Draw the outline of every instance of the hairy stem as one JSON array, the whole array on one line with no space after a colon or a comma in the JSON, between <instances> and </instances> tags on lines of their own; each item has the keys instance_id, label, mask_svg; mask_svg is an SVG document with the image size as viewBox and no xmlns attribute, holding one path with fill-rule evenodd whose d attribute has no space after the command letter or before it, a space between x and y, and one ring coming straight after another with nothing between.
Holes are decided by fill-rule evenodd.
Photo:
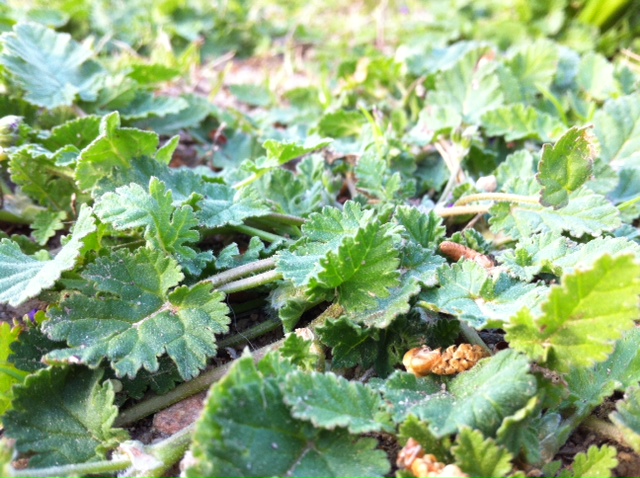
<instances>
[{"instance_id":1,"label":"hairy stem","mask_svg":"<svg viewBox=\"0 0 640 478\"><path fill-rule=\"evenodd\" d=\"M626 447L630 445L625 440L624 435L614 424L591 415L582 422L581 427L585 427L592 431L593 431L602 436L616 442L621 445Z\"/></svg>"},{"instance_id":2,"label":"hairy stem","mask_svg":"<svg viewBox=\"0 0 640 478\"><path fill-rule=\"evenodd\" d=\"M470 203L482 201L511 202L522 204L530 204L539 205L539 196L527 196L503 193L488 193L479 193L461 197L455 204L455 206L462 206Z\"/></svg>"},{"instance_id":3,"label":"hairy stem","mask_svg":"<svg viewBox=\"0 0 640 478\"><path fill-rule=\"evenodd\" d=\"M241 278L265 271L274 267L275 267L275 258L268 258L266 259L260 260L222 272L204 280L212 283L215 288Z\"/></svg>"},{"instance_id":4,"label":"hairy stem","mask_svg":"<svg viewBox=\"0 0 640 478\"><path fill-rule=\"evenodd\" d=\"M216 289L229 294L251 289L276 281L282 278L282 274L274 269L257 275L224 284Z\"/></svg>"},{"instance_id":5,"label":"hairy stem","mask_svg":"<svg viewBox=\"0 0 640 478\"><path fill-rule=\"evenodd\" d=\"M218 381L226 374L233 364L233 362L228 363L210 370L193 379L178 386L166 394L154 397L139 403L120 413L115 421L114 426L119 427L127 426L158 411L162 410L178 402L194 395L208 389L210 385ZM252 353L253 358L257 362L263 358L269 351L279 348L284 342L284 338L278 341L259 349Z\"/></svg>"},{"instance_id":6,"label":"hairy stem","mask_svg":"<svg viewBox=\"0 0 640 478\"><path fill-rule=\"evenodd\" d=\"M300 226L306 223L306 219L296 216L284 214L275 213L271 213L266 215L254 218L258 220L262 219L281 224L296 226Z\"/></svg>"},{"instance_id":7,"label":"hairy stem","mask_svg":"<svg viewBox=\"0 0 640 478\"><path fill-rule=\"evenodd\" d=\"M87 463L55 466L42 468L30 468L18 470L12 468L10 476L15 477L34 478L45 477L68 476L104 475L124 470L131 465L131 460L127 459L121 459L117 460L106 460Z\"/></svg>"},{"instance_id":8,"label":"hairy stem","mask_svg":"<svg viewBox=\"0 0 640 478\"><path fill-rule=\"evenodd\" d=\"M239 225L237 226L231 226L231 230L232 229L236 231L247 235L252 237L255 236L259 237L259 238L271 243L283 241L287 243L291 243L291 240L282 236L265 231L264 230L245 225Z\"/></svg>"},{"instance_id":9,"label":"hairy stem","mask_svg":"<svg viewBox=\"0 0 640 478\"><path fill-rule=\"evenodd\" d=\"M255 338L259 337L276 329L282 326L282 321L274 319L270 319L255 325L241 332L221 340L217 342L218 349L222 349L228 347L234 347L246 343Z\"/></svg>"},{"instance_id":10,"label":"hairy stem","mask_svg":"<svg viewBox=\"0 0 640 478\"><path fill-rule=\"evenodd\" d=\"M438 216L443 217L448 217L464 215L474 214L484 214L489 212L490 206L452 206L454 207L442 208L435 208L434 211Z\"/></svg>"}]
</instances>

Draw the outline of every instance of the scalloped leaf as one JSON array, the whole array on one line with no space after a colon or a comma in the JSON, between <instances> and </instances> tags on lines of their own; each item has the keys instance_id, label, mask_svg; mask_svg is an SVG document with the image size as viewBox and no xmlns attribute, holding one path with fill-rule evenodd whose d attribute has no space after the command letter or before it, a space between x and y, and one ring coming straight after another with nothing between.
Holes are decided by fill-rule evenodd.
<instances>
[{"instance_id":1,"label":"scalloped leaf","mask_svg":"<svg viewBox=\"0 0 640 478\"><path fill-rule=\"evenodd\" d=\"M102 382L103 369L91 370L79 367L55 367L41 370L29 376L23 384L15 387L14 409L9 411L4 418L5 435L16 440L16 449L22 454L33 454L28 462L32 468L89 462L106 458L106 453L128 438L128 434L125 430L111 428L119 410L113 403L115 395L110 381Z\"/></svg>"},{"instance_id":2,"label":"scalloped leaf","mask_svg":"<svg viewBox=\"0 0 640 478\"><path fill-rule=\"evenodd\" d=\"M390 296L390 289L398 285L399 281L399 273L397 269L399 264L398 253L394 246L393 239L388 233L389 228L382 225L378 222L374 222L359 230L354 237L346 237L336 251L332 250L327 251L326 256L320 259L319 265L321 269L316 277L310 279L310 288L336 289L339 296L339 303L348 311L358 312L376 305L376 301Z\"/></svg>"},{"instance_id":3,"label":"scalloped leaf","mask_svg":"<svg viewBox=\"0 0 640 478\"><path fill-rule=\"evenodd\" d=\"M8 239L0 239L0 303L8 303L12 306L16 306L37 295L44 290L51 288L60 277L62 272L73 269L80 254L86 237L96 230L95 221L88 206L83 205L76 222L67 241L55 257L49 260L39 260L22 252L18 244Z\"/></svg>"},{"instance_id":4,"label":"scalloped leaf","mask_svg":"<svg viewBox=\"0 0 640 478\"><path fill-rule=\"evenodd\" d=\"M558 235L566 231L575 237L579 238L586 234L598 236L605 232L612 231L621 226L620 214L613 204L604 197L591 191L585 185L568 194L568 204L560 210L533 204L498 203L491 207L490 211L491 217L489 221L493 232L506 234L515 239L523 237L528 237L538 232Z\"/></svg>"},{"instance_id":5,"label":"scalloped leaf","mask_svg":"<svg viewBox=\"0 0 640 478\"><path fill-rule=\"evenodd\" d=\"M385 407L380 395L364 385L357 382L350 382L344 378L331 373L323 374L315 372L307 373L295 371L287 375L283 390L284 402L291 407L291 415L298 419L309 421L317 428L333 430L337 427L346 427L352 434L357 434L378 431L393 431L389 414Z\"/></svg>"},{"instance_id":6,"label":"scalloped leaf","mask_svg":"<svg viewBox=\"0 0 640 478\"><path fill-rule=\"evenodd\" d=\"M613 470L619 463L616 457L618 452L614 447L607 445L603 445L599 448L594 445L589 447L586 453L582 452L575 455L572 473L568 474L563 472L558 476L565 477L569 476L573 478L586 478L590 477L597 478L610 478L613 474Z\"/></svg>"},{"instance_id":7,"label":"scalloped leaf","mask_svg":"<svg viewBox=\"0 0 640 478\"><path fill-rule=\"evenodd\" d=\"M477 328L483 327L490 321L506 322L525 304L532 308L536 306L544 292L543 288L517 281L504 274L492 278L487 270L480 265L472 261L463 260L450 266L446 265L438 269L438 287L424 291L418 298L424 302L424 307L436 311L454 315Z\"/></svg>"},{"instance_id":8,"label":"scalloped leaf","mask_svg":"<svg viewBox=\"0 0 640 478\"><path fill-rule=\"evenodd\" d=\"M524 139L535 139L541 141L552 141L560 136L565 129L563 123L555 117L538 110L533 106L520 103L514 103L486 112L482 118L482 124L488 136L503 136L506 142Z\"/></svg>"},{"instance_id":9,"label":"scalloped leaf","mask_svg":"<svg viewBox=\"0 0 640 478\"><path fill-rule=\"evenodd\" d=\"M96 214L103 222L111 224L116 230L123 230L144 227L144 235L148 246L171 255L190 273L194 275L200 273L208 261L212 259L212 253L198 253L188 244L198 242L201 236L195 228L199 224L192 209L189 205L174 208L172 191L167 189L165 184L153 176L149 183L148 191L135 183L118 188L115 193L108 192L101 196L96 203L95 210Z\"/></svg>"},{"instance_id":10,"label":"scalloped leaf","mask_svg":"<svg viewBox=\"0 0 640 478\"><path fill-rule=\"evenodd\" d=\"M511 460L513 459L513 455L506 449L499 445L492 438L485 438L480 431L465 427L461 429L456 441L456 445L451 450L457 464L461 470L470 476L503 477L507 476L512 470Z\"/></svg>"},{"instance_id":11,"label":"scalloped leaf","mask_svg":"<svg viewBox=\"0 0 640 478\"><path fill-rule=\"evenodd\" d=\"M602 159L615 168L636 166L640 160L640 92L631 95L606 101L602 109L598 110L594 117L595 133L600 143Z\"/></svg>"},{"instance_id":12,"label":"scalloped leaf","mask_svg":"<svg viewBox=\"0 0 640 478\"><path fill-rule=\"evenodd\" d=\"M584 271L579 270L562 278L562 285L553 286L546 302L542 306L542 316L535 317L527 306L519 311L505 327L507 331L506 339L514 349L524 352L533 359L546 362L547 366L557 371L566 372L575 367L588 367L594 363L606 360L624 331L631 329L638 316L638 295L640 291L640 265L629 255L614 258L604 256L594 263L591 269Z\"/></svg>"},{"instance_id":13,"label":"scalloped leaf","mask_svg":"<svg viewBox=\"0 0 640 478\"><path fill-rule=\"evenodd\" d=\"M538 166L539 173L535 177L542 186L541 195L541 204L554 207L554 209L565 207L569 200L569 193L575 191L589 180L593 169L593 164L596 154L595 149L590 138L589 127L580 128L574 127L563 134L554 145L545 144L542 149L542 156Z\"/></svg>"},{"instance_id":14,"label":"scalloped leaf","mask_svg":"<svg viewBox=\"0 0 640 478\"><path fill-rule=\"evenodd\" d=\"M640 387L633 387L625 393L624 399L616 403L616 411L609 415L611 422L615 424L624 438L626 444L633 448L636 452L640 452Z\"/></svg>"},{"instance_id":15,"label":"scalloped leaf","mask_svg":"<svg viewBox=\"0 0 640 478\"><path fill-rule=\"evenodd\" d=\"M187 469L186 476L323 476L330 477L353 476L383 476L390 468L384 452L375 449L377 443L375 439L355 437L344 430L323 430L315 428L308 422L293 418L284 400L284 396L279 385L285 376L261 373L256 368L251 357L243 357L235 363L228 374L211 388L204 412L196 428L191 448L195 462ZM243 413L238 413L238 404L242 405ZM282 373L291 372L288 367Z\"/></svg>"},{"instance_id":16,"label":"scalloped leaf","mask_svg":"<svg viewBox=\"0 0 640 478\"><path fill-rule=\"evenodd\" d=\"M79 187L84 190L92 189L100 179L111 174L113 169L117 167L124 169L130 169L132 159L144 156L153 157L156 153L159 143L158 133L131 128L122 128L119 114L117 111L106 115L102 118L99 129L100 134L87 146L81 150L76 169L76 177Z\"/></svg>"},{"instance_id":17,"label":"scalloped leaf","mask_svg":"<svg viewBox=\"0 0 640 478\"><path fill-rule=\"evenodd\" d=\"M44 359L51 363L64 362L83 363L96 367L105 357L119 376L133 377L143 367L152 373L159 368L158 357L166 352L176 364L180 374L185 380L194 377L206 366L206 360L218 352L214 335L228 331L228 308L224 303L224 294L212 291L212 284L200 283L191 287L180 286L172 290L183 278L176 261L162 252L143 248L133 254L122 251L100 258L86 268L81 275L93 285L94 295L71 293L48 313L50 319L44 323L43 329L52 340L66 340L71 348L49 352Z\"/></svg>"},{"instance_id":18,"label":"scalloped leaf","mask_svg":"<svg viewBox=\"0 0 640 478\"><path fill-rule=\"evenodd\" d=\"M486 436L493 436L505 418L512 415L526 405L537 389L535 376L528 374L529 366L527 358L512 350L504 350L490 358L481 360L474 368L449 380L445 379L446 391L441 386L440 379L430 376L418 379L414 375L402 372L395 372L381 387L382 395L391 403L394 422L402 422L410 415L414 415L420 419L428 422L430 431L439 438L455 433L465 426L480 430Z\"/></svg>"},{"instance_id":19,"label":"scalloped leaf","mask_svg":"<svg viewBox=\"0 0 640 478\"><path fill-rule=\"evenodd\" d=\"M83 101L94 101L101 86L100 82L106 72L101 65L91 59L95 54L87 45L76 43L68 33L58 33L41 24L26 22L14 25L12 32L4 33L0 38L3 50L0 56L0 62L11 74L13 81L25 91L25 100L35 105L51 109L61 106L71 106L78 95Z\"/></svg>"}]
</instances>

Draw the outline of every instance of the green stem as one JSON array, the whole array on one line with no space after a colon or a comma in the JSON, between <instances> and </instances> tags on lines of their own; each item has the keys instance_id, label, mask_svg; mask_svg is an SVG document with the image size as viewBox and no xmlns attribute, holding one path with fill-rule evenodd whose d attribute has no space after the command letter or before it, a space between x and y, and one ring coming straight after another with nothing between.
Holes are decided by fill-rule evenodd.
<instances>
[{"instance_id":1,"label":"green stem","mask_svg":"<svg viewBox=\"0 0 640 478\"><path fill-rule=\"evenodd\" d=\"M324 326L324 325L328 319L336 319L343 315L344 309L341 305L337 303L333 303L319 315L309 324L308 328L315 332L316 328Z\"/></svg>"},{"instance_id":2,"label":"green stem","mask_svg":"<svg viewBox=\"0 0 640 478\"><path fill-rule=\"evenodd\" d=\"M214 383L221 379L228 371L234 363L230 362L219 367L210 370L193 379L178 386L166 394L154 397L139 403L120 413L115 421L114 426L119 427L125 427L139 420L155 413L189 397L206 390ZM261 348L252 353L253 358L257 362L261 360L269 351L279 348L284 343L284 339L283 339Z\"/></svg>"},{"instance_id":3,"label":"green stem","mask_svg":"<svg viewBox=\"0 0 640 478\"><path fill-rule=\"evenodd\" d=\"M602 436L616 442L621 445L627 447L629 446L625 439L624 434L615 425L611 423L591 415L582 422L581 427L585 427L592 431L593 431Z\"/></svg>"},{"instance_id":4,"label":"green stem","mask_svg":"<svg viewBox=\"0 0 640 478\"><path fill-rule=\"evenodd\" d=\"M491 350L482 339L474 328L473 328L464 320L460 319L459 321L462 335L466 340L469 343L473 345L478 345L491 355L494 353Z\"/></svg>"},{"instance_id":5,"label":"green stem","mask_svg":"<svg viewBox=\"0 0 640 478\"><path fill-rule=\"evenodd\" d=\"M287 225L298 226L305 224L306 220L303 218L296 216L284 214L275 213L271 213L266 215L255 218L257 221L262 219Z\"/></svg>"},{"instance_id":6,"label":"green stem","mask_svg":"<svg viewBox=\"0 0 640 478\"><path fill-rule=\"evenodd\" d=\"M461 197L455 204L455 206L462 206L474 202L485 201L506 202L510 202L522 204L530 204L539 205L539 196L526 196L514 194L502 193L479 193Z\"/></svg>"},{"instance_id":7,"label":"green stem","mask_svg":"<svg viewBox=\"0 0 640 478\"><path fill-rule=\"evenodd\" d=\"M262 272L275 267L276 263L274 257L260 260L222 272L202 281L208 281L212 283L214 287L218 287L222 285L247 276Z\"/></svg>"},{"instance_id":8,"label":"green stem","mask_svg":"<svg viewBox=\"0 0 640 478\"><path fill-rule=\"evenodd\" d=\"M218 349L221 349L229 347L235 347L248 342L253 339L266 334L282 326L282 321L274 319L270 319L260 323L234 335L218 341L217 343Z\"/></svg>"},{"instance_id":9,"label":"green stem","mask_svg":"<svg viewBox=\"0 0 640 478\"><path fill-rule=\"evenodd\" d=\"M19 470L11 469L11 477L32 477L36 478L43 477L70 476L83 476L96 474L101 475L108 474L124 470L131 465L130 459L121 459L117 460L107 460L87 463L55 466L43 468L30 468Z\"/></svg>"},{"instance_id":10,"label":"green stem","mask_svg":"<svg viewBox=\"0 0 640 478\"><path fill-rule=\"evenodd\" d=\"M144 475L158 477L163 476L168 469L176 463L183 457L190 445L193 432L196 424L192 424L174 434L170 437L158 443L145 447L149 454L160 460L162 466L154 469Z\"/></svg>"},{"instance_id":11,"label":"green stem","mask_svg":"<svg viewBox=\"0 0 640 478\"><path fill-rule=\"evenodd\" d=\"M281 279L282 275L279 271L271 270L257 275L224 284L218 287L217 290L224 292L227 294L238 292L255 288Z\"/></svg>"},{"instance_id":12,"label":"green stem","mask_svg":"<svg viewBox=\"0 0 640 478\"><path fill-rule=\"evenodd\" d=\"M463 215L476 214L483 214L489 212L490 206L452 206L454 207L442 208L435 208L434 211L438 216L443 217L447 217Z\"/></svg>"},{"instance_id":13,"label":"green stem","mask_svg":"<svg viewBox=\"0 0 640 478\"><path fill-rule=\"evenodd\" d=\"M243 180L237 183L232 186L234 189L239 190L248 185L254 182L260 178L264 173L260 174L256 173L252 173L252 174Z\"/></svg>"},{"instance_id":14,"label":"green stem","mask_svg":"<svg viewBox=\"0 0 640 478\"><path fill-rule=\"evenodd\" d=\"M282 236L265 231L260 229L245 225L238 225L236 226L231 226L231 229L249 236L256 236L268 242L278 242L283 241L287 243L293 242L291 240Z\"/></svg>"},{"instance_id":15,"label":"green stem","mask_svg":"<svg viewBox=\"0 0 640 478\"><path fill-rule=\"evenodd\" d=\"M640 202L640 194L639 196L624 202L618 205L617 207L620 211L624 211L624 210L632 207L639 202Z\"/></svg>"},{"instance_id":16,"label":"green stem","mask_svg":"<svg viewBox=\"0 0 640 478\"><path fill-rule=\"evenodd\" d=\"M558 99L546 88L541 85L536 85L536 87L541 94L542 94L544 98L551 102L560 116L561 120L565 126L569 125L568 119L566 115L563 107Z\"/></svg>"}]
</instances>

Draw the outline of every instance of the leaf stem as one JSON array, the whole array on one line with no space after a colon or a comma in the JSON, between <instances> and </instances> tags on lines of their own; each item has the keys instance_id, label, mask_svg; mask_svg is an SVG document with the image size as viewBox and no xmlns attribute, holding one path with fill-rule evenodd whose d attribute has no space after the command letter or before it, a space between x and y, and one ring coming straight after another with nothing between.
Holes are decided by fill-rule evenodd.
<instances>
[{"instance_id":1,"label":"leaf stem","mask_svg":"<svg viewBox=\"0 0 640 478\"><path fill-rule=\"evenodd\" d=\"M291 243L291 240L282 236L249 226L245 225L238 225L236 226L231 226L232 229L238 232L251 236L256 236L268 242L273 243L283 241L287 243Z\"/></svg>"},{"instance_id":2,"label":"leaf stem","mask_svg":"<svg viewBox=\"0 0 640 478\"><path fill-rule=\"evenodd\" d=\"M504 193L490 193L479 193L461 197L455 204L455 206L462 206L474 202L484 201L507 202L512 202L522 204L530 204L539 205L539 196L528 196Z\"/></svg>"},{"instance_id":3,"label":"leaf stem","mask_svg":"<svg viewBox=\"0 0 640 478\"><path fill-rule=\"evenodd\" d=\"M275 213L271 213L266 215L255 218L256 220L264 219L282 224L297 226L305 225L306 219L296 216L285 214Z\"/></svg>"},{"instance_id":4,"label":"leaf stem","mask_svg":"<svg viewBox=\"0 0 640 478\"><path fill-rule=\"evenodd\" d=\"M278 280L282 278L282 275L279 271L271 270L266 272L232 282L227 283L218 287L216 289L229 294L255 288Z\"/></svg>"},{"instance_id":5,"label":"leaf stem","mask_svg":"<svg viewBox=\"0 0 640 478\"><path fill-rule=\"evenodd\" d=\"M627 447L629 446L625 439L624 434L613 424L607 421L598 418L592 415L585 419L580 426L585 427L592 431L593 431L602 436L616 442L621 445Z\"/></svg>"},{"instance_id":6,"label":"leaf stem","mask_svg":"<svg viewBox=\"0 0 640 478\"><path fill-rule=\"evenodd\" d=\"M101 475L120 471L128 468L131 464L130 459L120 459L118 460L106 460L87 463L64 465L41 468L30 468L18 470L14 469L11 470L11 476L14 477L36 478L43 477L69 476L81 476L97 474Z\"/></svg>"},{"instance_id":7,"label":"leaf stem","mask_svg":"<svg viewBox=\"0 0 640 478\"><path fill-rule=\"evenodd\" d=\"M248 342L252 339L259 337L276 329L282 326L282 321L274 319L269 319L243 331L221 340L217 341L218 350L219 349L230 347L235 347L244 343Z\"/></svg>"},{"instance_id":8,"label":"leaf stem","mask_svg":"<svg viewBox=\"0 0 640 478\"><path fill-rule=\"evenodd\" d=\"M216 287L250 275L274 268L276 264L274 257L260 260L219 273L203 281L209 281Z\"/></svg>"},{"instance_id":9,"label":"leaf stem","mask_svg":"<svg viewBox=\"0 0 640 478\"><path fill-rule=\"evenodd\" d=\"M234 362L232 361L221 366L210 370L193 379L178 386L169 392L161 396L156 396L139 403L120 413L114 422L114 426L119 427L125 427L160 410L164 409L178 402L194 395L208 389L210 385L221 379L228 371ZM261 348L252 353L253 358L257 362L261 360L269 351L274 350L282 346L284 338L271 344Z\"/></svg>"},{"instance_id":10,"label":"leaf stem","mask_svg":"<svg viewBox=\"0 0 640 478\"><path fill-rule=\"evenodd\" d=\"M443 217L447 217L463 215L478 214L484 214L489 212L490 206L453 206L446 208L435 208L434 211L438 216Z\"/></svg>"}]
</instances>

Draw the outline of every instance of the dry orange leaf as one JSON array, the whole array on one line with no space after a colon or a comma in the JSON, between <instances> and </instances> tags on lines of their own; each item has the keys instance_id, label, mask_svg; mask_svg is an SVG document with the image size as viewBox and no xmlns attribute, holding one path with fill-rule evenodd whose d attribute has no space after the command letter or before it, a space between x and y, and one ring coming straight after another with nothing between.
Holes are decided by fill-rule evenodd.
<instances>
[{"instance_id":1,"label":"dry orange leaf","mask_svg":"<svg viewBox=\"0 0 640 478\"><path fill-rule=\"evenodd\" d=\"M429 374L446 375L453 375L467 370L471 368L482 358L489 356L488 352L478 345L464 344L457 346L454 345L449 347L444 351L440 348L433 350L426 346L411 349L403 356L403 364L407 371L419 377L425 376Z\"/></svg>"},{"instance_id":2,"label":"dry orange leaf","mask_svg":"<svg viewBox=\"0 0 640 478\"><path fill-rule=\"evenodd\" d=\"M449 477L453 478L462 477L469 477L457 465L453 464L444 465L444 463L438 462L435 456L431 454L426 454L419 443L411 437L400 451L397 460L397 467L408 470L417 478L440 477Z\"/></svg>"}]
</instances>

